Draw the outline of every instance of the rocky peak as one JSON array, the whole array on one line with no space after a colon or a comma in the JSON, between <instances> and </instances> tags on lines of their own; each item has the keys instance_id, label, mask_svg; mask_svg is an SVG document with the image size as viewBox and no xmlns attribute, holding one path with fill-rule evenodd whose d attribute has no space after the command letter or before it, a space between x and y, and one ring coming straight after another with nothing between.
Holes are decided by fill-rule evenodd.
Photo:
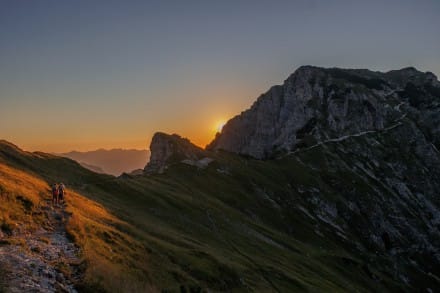
<instances>
[{"instance_id":1,"label":"rocky peak","mask_svg":"<svg viewBox=\"0 0 440 293\"><path fill-rule=\"evenodd\" d=\"M197 161L205 157L203 149L193 144L187 139L175 134L170 135L160 132L156 132L153 137L150 146L151 157L149 162L144 169L146 173L163 173L166 168L172 163L184 161L184 160Z\"/></svg>"},{"instance_id":2,"label":"rocky peak","mask_svg":"<svg viewBox=\"0 0 440 293\"><path fill-rule=\"evenodd\" d=\"M433 73L424 73L412 68L406 68L385 73L361 69L322 68L310 66L302 66L286 79L282 85L275 86L257 99L250 109L233 118L223 127L222 131L207 148L215 150L220 149L261 159L269 158L279 153L289 152L312 143L318 143L323 140L383 129L391 125L408 113L414 114L413 116L423 117L423 109L429 109L430 121L439 119L439 110L440 89L438 81ZM439 127L432 124L424 129L437 145L439 141Z\"/></svg>"},{"instance_id":3,"label":"rocky peak","mask_svg":"<svg viewBox=\"0 0 440 293\"><path fill-rule=\"evenodd\" d=\"M389 81L393 82L402 87L404 87L408 84L411 83L416 85L421 86L428 84L435 84L439 85L437 78L432 72L423 72L419 71L413 67L408 67L398 70L392 70L384 73L384 78L388 79Z\"/></svg>"}]
</instances>

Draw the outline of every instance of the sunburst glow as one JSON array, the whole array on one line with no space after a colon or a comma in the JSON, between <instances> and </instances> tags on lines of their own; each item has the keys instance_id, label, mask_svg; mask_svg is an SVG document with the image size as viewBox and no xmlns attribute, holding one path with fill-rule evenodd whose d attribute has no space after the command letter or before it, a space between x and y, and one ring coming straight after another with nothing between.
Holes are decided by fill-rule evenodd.
<instances>
[{"instance_id":1,"label":"sunburst glow","mask_svg":"<svg viewBox=\"0 0 440 293\"><path fill-rule=\"evenodd\" d=\"M224 120L220 120L222 121L217 122L216 127L215 129L217 130L215 131L220 133L221 132L223 128L226 123Z\"/></svg>"}]
</instances>

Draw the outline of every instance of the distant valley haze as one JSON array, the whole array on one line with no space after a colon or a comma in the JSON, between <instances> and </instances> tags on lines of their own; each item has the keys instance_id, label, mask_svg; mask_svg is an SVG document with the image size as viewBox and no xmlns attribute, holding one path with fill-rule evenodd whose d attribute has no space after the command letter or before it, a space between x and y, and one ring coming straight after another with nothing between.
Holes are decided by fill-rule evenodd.
<instances>
[{"instance_id":1,"label":"distant valley haze","mask_svg":"<svg viewBox=\"0 0 440 293\"><path fill-rule=\"evenodd\" d=\"M99 149L99 150L84 152L73 151L66 153L58 154L58 155L70 158L76 161L88 169L100 173L105 173L118 176L125 172L128 173L138 169L143 169L147 163L149 158L149 150L110 149L112 150Z\"/></svg>"}]
</instances>

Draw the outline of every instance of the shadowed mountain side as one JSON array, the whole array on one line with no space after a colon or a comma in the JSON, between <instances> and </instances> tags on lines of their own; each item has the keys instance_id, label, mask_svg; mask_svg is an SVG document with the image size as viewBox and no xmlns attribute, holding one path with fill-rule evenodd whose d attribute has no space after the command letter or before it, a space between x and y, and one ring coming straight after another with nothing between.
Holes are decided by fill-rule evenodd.
<instances>
[{"instance_id":1,"label":"shadowed mountain side","mask_svg":"<svg viewBox=\"0 0 440 293\"><path fill-rule=\"evenodd\" d=\"M266 176L269 166L260 166L250 161L251 166L245 168L243 159L218 154L215 162L224 162L220 165L211 164L200 173L196 167L185 164L172 164L163 175L137 176L129 179L103 177L88 171L76 164L76 177L85 181L80 186L68 176L72 172L62 171L70 164L69 160L54 157L46 158L14 149L14 168L7 165L8 161L1 163L4 167L0 183L5 205L1 211L2 229L13 232L19 227L38 229L45 216L39 213L39 200L49 196L49 185L35 175L19 170L26 169L38 159L40 171L50 178L47 169L53 167L53 160L60 160L58 167L69 190L67 201L72 215L66 224L66 229L83 252L85 275L84 281L76 286L90 290L104 289L113 292L127 289L129 283L132 292L142 292L145 287L172 290L178 290L182 287L195 290L206 288L219 291L242 289L253 291L280 291L311 288L333 289L369 287L368 278L359 267L357 278L363 279L360 284L354 283L335 270L339 261L331 256L335 254L351 260L349 251L338 247L338 239L326 239L325 251L319 248L319 236L313 236L313 226L309 227L302 213L291 216L302 223L302 230L297 230L294 237L286 235L280 217L271 215L274 210L267 203L265 198L251 195L255 180L261 184L273 184ZM79 196L79 193L102 203L106 210L96 209L96 203ZM22 202L29 206L30 215L20 209ZM256 217L260 219L261 223L255 222ZM11 178L21 178L17 182ZM320 233L327 234L322 228Z\"/></svg>"},{"instance_id":2,"label":"shadowed mountain side","mask_svg":"<svg viewBox=\"0 0 440 293\"><path fill-rule=\"evenodd\" d=\"M393 146L400 146L385 133L373 133L326 144L288 156L280 160L260 161L222 152L212 153L214 161L203 169L182 162L169 165L163 174L156 174L117 178L108 177L90 172L74 162L76 175L72 177L68 167L71 161L60 158L43 159L39 156L21 152L12 164L18 169L28 169L28 160L39 160L37 173L46 174L50 183L52 175L46 171L54 166L53 160L59 160L59 172L69 189L100 203L115 219L108 221L104 219L95 224L91 220L101 217L102 212L88 209L96 204L83 198L67 197L68 205L81 205L81 210L72 210L72 216L67 224L77 244L89 252L86 256L89 280L85 285L112 291L123 288L124 279L130 277L122 271L130 272L131 284L134 288L154 287L159 290L206 289L221 291L239 290L273 292L299 290L352 291L390 291L420 288L435 288L438 284L432 272L438 271L435 255L435 231L429 230L436 220L420 216L435 212L432 201L418 196L416 206L387 184L379 186L375 175L385 171L387 183L401 176L389 172L387 165L365 165L354 168L349 167L359 160L358 147L374 139L384 146L371 149L362 159L385 155L389 163L395 159ZM9 191L16 187L11 180L11 187L3 186L7 193L28 196L26 191ZM103 274L115 276L111 286L98 278ZM424 171L419 168L420 160L414 157L414 170ZM395 127L390 132L402 133L402 128ZM26 220L33 222L34 214ZM29 186L25 181L19 186ZM45 195L44 189L38 194Z\"/></svg>"},{"instance_id":3,"label":"shadowed mountain side","mask_svg":"<svg viewBox=\"0 0 440 293\"><path fill-rule=\"evenodd\" d=\"M260 97L250 109L230 120L203 154L188 142L175 135L158 134L160 139L152 141L152 156L159 158L157 171L173 178L180 175L165 170L190 161L203 174L200 167L194 163L203 157L210 160L210 167L217 166L217 172L237 178L239 174L231 174L228 164L222 164L218 151L222 150L247 156L242 161L246 170L243 181L250 180L249 194L253 197L238 208L247 210L259 193L273 204L276 210L289 213L299 209L312 219L317 219L333 227L335 235L345 243L356 247L357 255L383 252L379 258L383 261L394 263L394 281L403 280L403 287L418 288L423 284L415 285L421 277L433 285L438 286L439 276L429 273L415 277L415 271L439 271L440 265L439 203L437 193L440 188L440 158L438 150L440 146L440 83L432 73L423 73L413 68L405 68L384 73L360 70L303 66L291 75L282 86L276 86ZM289 165L290 175L279 175L268 180L252 180L251 172L248 168L253 160L248 157L267 160L260 162L263 175L270 175L270 165L276 169L293 159L303 167ZM291 233L298 228L295 222L290 222L285 215L277 228L288 222L292 225L284 232ZM276 193L273 188L259 185L277 182L283 191ZM267 223L270 219L261 220L258 208L251 213L257 221ZM364 270L374 279L380 278L363 265ZM415 263L406 261L404 255L411 259L418 258ZM215 194L217 188L212 184L211 194ZM287 183L282 183L281 176L287 176ZM170 160L176 151L178 160ZM314 173L313 177L303 176L309 172ZM162 147L168 145L171 139L173 147ZM155 155L153 146L159 146ZM299 191L299 198L292 194ZM195 156L193 150L200 152ZM321 235L315 228L314 233Z\"/></svg>"}]
</instances>

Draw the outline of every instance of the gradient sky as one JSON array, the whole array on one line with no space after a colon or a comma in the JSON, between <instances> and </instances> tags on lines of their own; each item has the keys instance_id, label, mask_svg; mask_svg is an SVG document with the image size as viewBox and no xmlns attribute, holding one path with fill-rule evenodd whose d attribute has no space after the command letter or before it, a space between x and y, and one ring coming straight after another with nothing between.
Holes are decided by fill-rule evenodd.
<instances>
[{"instance_id":1,"label":"gradient sky","mask_svg":"<svg viewBox=\"0 0 440 293\"><path fill-rule=\"evenodd\" d=\"M118 0L0 0L0 137L33 151L59 152L103 148L147 148L155 130L180 134L203 146L213 138L218 124L249 107L256 98L274 84L279 84L300 65L349 67L385 70L414 66L420 70L440 74L440 0L407 0L358 1L354 0L228 1L192 0L178 1Z\"/></svg>"}]
</instances>

